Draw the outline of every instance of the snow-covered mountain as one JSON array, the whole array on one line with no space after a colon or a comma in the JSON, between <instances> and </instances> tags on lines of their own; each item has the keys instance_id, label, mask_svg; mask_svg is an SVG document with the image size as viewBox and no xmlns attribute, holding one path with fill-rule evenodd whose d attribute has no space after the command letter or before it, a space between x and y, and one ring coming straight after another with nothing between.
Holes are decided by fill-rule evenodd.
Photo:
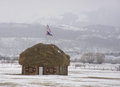
<instances>
[{"instance_id":1,"label":"snow-covered mountain","mask_svg":"<svg viewBox=\"0 0 120 87\"><path fill-rule=\"evenodd\" d=\"M71 55L73 59L74 58L79 58L82 53L89 52L100 52L104 53L119 52L120 50L120 28L116 28L112 26L100 25L92 25L81 27L66 25L62 25L50 26L53 36L53 38L49 38L49 41L46 41L46 26L38 24L27 24L9 23L1 23L0 26L0 55L7 56L17 56L24 50L28 47L29 47L37 43L51 43L56 44L67 53Z\"/></svg>"}]
</instances>

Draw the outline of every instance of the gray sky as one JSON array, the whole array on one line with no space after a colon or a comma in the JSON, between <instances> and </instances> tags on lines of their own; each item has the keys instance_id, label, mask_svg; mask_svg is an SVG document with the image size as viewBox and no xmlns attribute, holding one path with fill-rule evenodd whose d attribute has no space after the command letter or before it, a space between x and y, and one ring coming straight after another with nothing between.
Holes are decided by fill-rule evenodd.
<instances>
[{"instance_id":1,"label":"gray sky","mask_svg":"<svg viewBox=\"0 0 120 87\"><path fill-rule=\"evenodd\" d=\"M107 12L108 10L108 14L113 11L116 13L114 14L119 14L120 6L120 0L0 0L0 22L9 22L26 23L31 23L38 19L43 18L41 17L48 18L52 17L56 18L60 18L62 14L69 12L73 13L78 15L81 20L87 15L84 14L88 14L86 18L90 16L88 15L92 13L90 12L97 12L97 11L102 9L106 9ZM86 19L87 20L90 18Z\"/></svg>"}]
</instances>

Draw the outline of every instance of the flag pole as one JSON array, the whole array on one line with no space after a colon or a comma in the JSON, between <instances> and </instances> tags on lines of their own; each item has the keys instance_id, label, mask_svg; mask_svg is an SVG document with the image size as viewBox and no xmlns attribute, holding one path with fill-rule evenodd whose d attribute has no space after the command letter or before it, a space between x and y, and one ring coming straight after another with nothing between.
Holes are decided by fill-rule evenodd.
<instances>
[{"instance_id":1,"label":"flag pole","mask_svg":"<svg viewBox=\"0 0 120 87\"><path fill-rule=\"evenodd\" d=\"M45 34L45 42L47 45L47 34Z\"/></svg>"},{"instance_id":2,"label":"flag pole","mask_svg":"<svg viewBox=\"0 0 120 87\"><path fill-rule=\"evenodd\" d=\"M46 26L46 29L45 40L46 45L48 41L47 40L47 28Z\"/></svg>"},{"instance_id":3,"label":"flag pole","mask_svg":"<svg viewBox=\"0 0 120 87\"><path fill-rule=\"evenodd\" d=\"M46 28L46 43L50 43L48 42L52 43L52 39L50 40L48 40L47 36L49 36L53 38L54 40L53 35L51 32L49 25L47 25Z\"/></svg>"}]
</instances>

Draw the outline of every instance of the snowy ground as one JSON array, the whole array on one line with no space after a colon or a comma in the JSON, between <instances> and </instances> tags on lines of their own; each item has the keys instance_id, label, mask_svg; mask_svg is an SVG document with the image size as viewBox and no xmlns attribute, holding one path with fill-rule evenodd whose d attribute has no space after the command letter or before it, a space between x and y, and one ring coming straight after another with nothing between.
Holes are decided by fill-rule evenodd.
<instances>
[{"instance_id":1,"label":"snowy ground","mask_svg":"<svg viewBox=\"0 0 120 87\"><path fill-rule=\"evenodd\" d=\"M21 73L21 66L18 64L16 64L0 63L0 87L120 87L120 71L104 70L94 70L81 68L77 67L76 69L73 65L74 65L73 63L72 66L69 67L69 72L68 76L51 75L44 75L42 76L38 75L32 76L20 75Z\"/></svg>"}]
</instances>

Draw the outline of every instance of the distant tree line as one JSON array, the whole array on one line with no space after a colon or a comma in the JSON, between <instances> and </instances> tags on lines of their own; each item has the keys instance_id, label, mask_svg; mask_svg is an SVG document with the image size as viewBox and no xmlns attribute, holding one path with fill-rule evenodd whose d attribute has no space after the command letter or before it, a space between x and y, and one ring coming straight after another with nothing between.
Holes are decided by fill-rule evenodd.
<instances>
[{"instance_id":1,"label":"distant tree line","mask_svg":"<svg viewBox=\"0 0 120 87\"><path fill-rule=\"evenodd\" d=\"M82 55L80 59L74 59L70 61L72 62L76 62L89 63L98 64L107 63L116 64L120 64L120 58L119 57L117 58L108 58L110 57L106 58L105 55L106 54L100 53L86 53Z\"/></svg>"},{"instance_id":2,"label":"distant tree line","mask_svg":"<svg viewBox=\"0 0 120 87\"><path fill-rule=\"evenodd\" d=\"M105 61L105 63L118 64L120 64L120 57L118 58L114 58L116 59L111 58L107 58Z\"/></svg>"},{"instance_id":3,"label":"distant tree line","mask_svg":"<svg viewBox=\"0 0 120 87\"><path fill-rule=\"evenodd\" d=\"M18 61L18 57L11 57L1 56L0 54L0 59L2 63L13 63L17 61Z\"/></svg>"},{"instance_id":4,"label":"distant tree line","mask_svg":"<svg viewBox=\"0 0 120 87\"><path fill-rule=\"evenodd\" d=\"M83 54L80 60L81 62L86 63L93 63L100 64L104 62L105 60L105 55L101 53L86 53L84 54Z\"/></svg>"},{"instance_id":5,"label":"distant tree line","mask_svg":"<svg viewBox=\"0 0 120 87\"><path fill-rule=\"evenodd\" d=\"M118 53L110 52L112 53L105 53L105 55L109 55L117 57L120 56L120 55L119 51Z\"/></svg>"},{"instance_id":6,"label":"distant tree line","mask_svg":"<svg viewBox=\"0 0 120 87\"><path fill-rule=\"evenodd\" d=\"M73 61L71 62L76 62L89 63L102 64L105 60L105 55L101 53L86 53L82 55L80 59L71 60Z\"/></svg>"}]
</instances>

